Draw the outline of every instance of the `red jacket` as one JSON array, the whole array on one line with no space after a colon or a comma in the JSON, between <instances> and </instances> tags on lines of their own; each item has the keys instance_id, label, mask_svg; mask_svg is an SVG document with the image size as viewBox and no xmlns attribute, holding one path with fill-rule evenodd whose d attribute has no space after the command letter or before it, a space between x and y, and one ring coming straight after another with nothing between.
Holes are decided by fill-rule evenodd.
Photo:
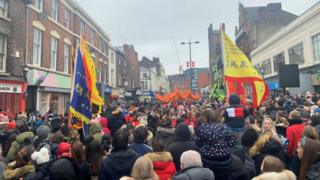
<instances>
[{"instance_id":1,"label":"red jacket","mask_svg":"<svg viewBox=\"0 0 320 180\"><path fill-rule=\"evenodd\" d=\"M147 158L148 156L153 163L154 169L154 170L159 177L159 180L168 180L172 179L173 175L176 173L176 169L174 163L173 164L173 159L170 153L171 152L153 152L155 153L150 153L146 154Z\"/></svg>"},{"instance_id":2,"label":"red jacket","mask_svg":"<svg viewBox=\"0 0 320 180\"><path fill-rule=\"evenodd\" d=\"M296 148L303 134L304 129L304 125L302 123L300 124L295 124L288 127L286 131L286 137L288 141L288 154L291 158L293 155L294 151Z\"/></svg>"}]
</instances>

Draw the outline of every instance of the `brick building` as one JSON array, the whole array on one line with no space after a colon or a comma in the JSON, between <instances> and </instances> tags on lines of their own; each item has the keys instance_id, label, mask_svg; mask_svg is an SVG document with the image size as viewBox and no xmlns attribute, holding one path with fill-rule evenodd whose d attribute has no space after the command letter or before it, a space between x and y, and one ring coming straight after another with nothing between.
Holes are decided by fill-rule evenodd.
<instances>
[{"instance_id":1,"label":"brick building","mask_svg":"<svg viewBox=\"0 0 320 180\"><path fill-rule=\"evenodd\" d=\"M266 6L256 7L244 7L244 5L240 3L239 6L239 27L235 28L236 43L241 50L249 57L252 50L256 48L270 38L276 32L294 20L297 16L293 14L282 9L281 3L271 3Z\"/></svg>"},{"instance_id":2,"label":"brick building","mask_svg":"<svg viewBox=\"0 0 320 180\"><path fill-rule=\"evenodd\" d=\"M129 70L129 66L122 47L119 47L115 49L116 55L116 70L117 68L116 75L116 82L118 89L117 91L113 91L111 95L115 97L113 98L121 97L119 98L124 98L124 92L126 87L128 86L129 80L128 81L129 73L128 75Z\"/></svg>"},{"instance_id":3,"label":"brick building","mask_svg":"<svg viewBox=\"0 0 320 180\"><path fill-rule=\"evenodd\" d=\"M191 82L190 75L190 69L188 69L184 71L183 74L169 75L168 77L169 87L170 91L173 91L177 89L182 90L189 90L190 88L190 80ZM193 73L196 74L197 82L196 89L197 87L197 92L200 93L202 88L205 88L209 86L210 84L210 73L209 68L193 68Z\"/></svg>"},{"instance_id":4,"label":"brick building","mask_svg":"<svg viewBox=\"0 0 320 180\"><path fill-rule=\"evenodd\" d=\"M28 84L26 98L27 111L33 111L38 110L43 114L50 110L56 113L63 113L68 109L70 98L70 86L71 56L74 49L80 38L80 34L84 34L85 38L89 43L91 53L96 65L97 71L97 85L102 96L105 96L106 85L108 78L108 49L109 37L95 21L73 0L32 0L28 1L18 0L4 0L8 3L9 19L9 23L13 30L9 37L14 37L9 41L14 45L9 53L15 55L15 62L16 64L6 70L23 80L23 75L14 72L23 72L23 69L28 69L27 75Z\"/></svg>"}]
</instances>

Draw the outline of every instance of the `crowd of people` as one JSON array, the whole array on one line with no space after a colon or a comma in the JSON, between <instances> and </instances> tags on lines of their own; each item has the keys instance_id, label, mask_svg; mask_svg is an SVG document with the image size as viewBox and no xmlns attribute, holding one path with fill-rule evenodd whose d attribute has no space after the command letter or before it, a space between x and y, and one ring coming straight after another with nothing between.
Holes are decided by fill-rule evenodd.
<instances>
[{"instance_id":1,"label":"crowd of people","mask_svg":"<svg viewBox=\"0 0 320 180\"><path fill-rule=\"evenodd\" d=\"M219 102L215 100L203 99L197 102L186 101L163 104L147 102L108 105L102 113L97 115L84 127L78 124L70 123L68 113L61 115L57 115L49 111L45 116L38 113L21 113L12 118L5 110L0 113L0 141L1 145L0 168L0 179L17 179L36 180L40 179L61 180L86 179L113 180L218 180L263 180L267 179L278 180L320 180L320 144L319 140L320 126L320 95L308 93L303 96L290 96L270 97L257 108L253 108L249 101L247 106L240 105L240 97L234 93L229 97L227 102Z\"/></svg>"}]
</instances>

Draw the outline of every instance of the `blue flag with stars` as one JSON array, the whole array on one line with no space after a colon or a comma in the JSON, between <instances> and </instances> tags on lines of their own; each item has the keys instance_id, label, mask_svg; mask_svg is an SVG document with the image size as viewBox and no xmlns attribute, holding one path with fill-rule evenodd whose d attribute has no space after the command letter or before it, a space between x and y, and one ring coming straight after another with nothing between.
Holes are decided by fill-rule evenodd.
<instances>
[{"instance_id":1,"label":"blue flag with stars","mask_svg":"<svg viewBox=\"0 0 320 180\"><path fill-rule=\"evenodd\" d=\"M89 123L92 118L92 114L90 100L88 88L86 78L85 68L84 65L81 52L79 46L77 49L75 66L74 70L73 79L72 94L70 108L70 112L72 113L73 117L77 118L85 122L85 123Z\"/></svg>"}]
</instances>

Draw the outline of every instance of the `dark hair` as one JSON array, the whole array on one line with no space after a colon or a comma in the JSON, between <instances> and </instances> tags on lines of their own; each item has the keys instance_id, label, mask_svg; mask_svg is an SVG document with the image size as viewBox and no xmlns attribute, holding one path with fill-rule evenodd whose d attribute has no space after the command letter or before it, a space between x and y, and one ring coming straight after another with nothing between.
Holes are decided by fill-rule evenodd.
<instances>
[{"instance_id":1,"label":"dark hair","mask_svg":"<svg viewBox=\"0 0 320 180\"><path fill-rule=\"evenodd\" d=\"M319 160L320 146L319 142L316 140L311 139L307 137L304 146L302 143L303 152L303 156L301 159L301 164L300 169L299 180L304 180L306 174L309 170L311 166L315 161Z\"/></svg>"},{"instance_id":2,"label":"dark hair","mask_svg":"<svg viewBox=\"0 0 320 180\"><path fill-rule=\"evenodd\" d=\"M7 156L7 152L8 153L10 148L12 144L16 139L17 135L18 134L14 133L10 135L5 143L5 146L3 147L2 156L5 157Z\"/></svg>"},{"instance_id":3,"label":"dark hair","mask_svg":"<svg viewBox=\"0 0 320 180\"><path fill-rule=\"evenodd\" d=\"M23 124L19 126L18 129L19 133L21 134L21 133L29 131L29 128L27 124Z\"/></svg>"},{"instance_id":4,"label":"dark hair","mask_svg":"<svg viewBox=\"0 0 320 180\"><path fill-rule=\"evenodd\" d=\"M106 151L104 152L107 152L111 149L112 145L112 138L111 136L106 134L107 135L103 135L102 137L101 144L102 148Z\"/></svg>"},{"instance_id":5,"label":"dark hair","mask_svg":"<svg viewBox=\"0 0 320 180\"><path fill-rule=\"evenodd\" d=\"M121 129L118 129L113 136L112 142L113 148L113 152L115 152L127 149L128 148L129 136L129 132L125 130Z\"/></svg>"},{"instance_id":6,"label":"dark hair","mask_svg":"<svg viewBox=\"0 0 320 180\"><path fill-rule=\"evenodd\" d=\"M80 141L74 141L76 142L72 143L72 151L71 149L72 156L76 163L79 169L82 163L83 163L85 159L83 145Z\"/></svg>"},{"instance_id":7,"label":"dark hair","mask_svg":"<svg viewBox=\"0 0 320 180\"><path fill-rule=\"evenodd\" d=\"M164 143L161 141L157 139L158 140L154 140L152 144L153 150L155 152L160 152L164 151Z\"/></svg>"},{"instance_id":8,"label":"dark hair","mask_svg":"<svg viewBox=\"0 0 320 180\"><path fill-rule=\"evenodd\" d=\"M145 143L146 140L148 135L148 130L147 128L143 126L141 126L137 127L133 132L134 140L135 143Z\"/></svg>"},{"instance_id":9,"label":"dark hair","mask_svg":"<svg viewBox=\"0 0 320 180\"><path fill-rule=\"evenodd\" d=\"M31 161L31 154L33 153L34 149L32 145L21 145L19 149L19 155L17 155L16 163L15 168L21 167L22 166ZM21 153L20 155L20 152L23 148L25 153Z\"/></svg>"},{"instance_id":10,"label":"dark hair","mask_svg":"<svg viewBox=\"0 0 320 180\"><path fill-rule=\"evenodd\" d=\"M311 126L316 127L314 126L320 125L320 116L318 115L313 115L311 118Z\"/></svg>"},{"instance_id":11,"label":"dark hair","mask_svg":"<svg viewBox=\"0 0 320 180\"><path fill-rule=\"evenodd\" d=\"M92 137L88 137L90 138L86 140L85 145L85 152L86 160L90 165L91 175L93 176L97 176L99 173L101 166L101 164L103 157L105 154L99 142L93 139L95 138Z\"/></svg>"},{"instance_id":12,"label":"dark hair","mask_svg":"<svg viewBox=\"0 0 320 180\"><path fill-rule=\"evenodd\" d=\"M263 165L261 170L264 172L280 172L284 170L285 168L285 166L281 160L273 156L271 156L267 155L267 157L266 155L263 161Z\"/></svg>"}]
</instances>

